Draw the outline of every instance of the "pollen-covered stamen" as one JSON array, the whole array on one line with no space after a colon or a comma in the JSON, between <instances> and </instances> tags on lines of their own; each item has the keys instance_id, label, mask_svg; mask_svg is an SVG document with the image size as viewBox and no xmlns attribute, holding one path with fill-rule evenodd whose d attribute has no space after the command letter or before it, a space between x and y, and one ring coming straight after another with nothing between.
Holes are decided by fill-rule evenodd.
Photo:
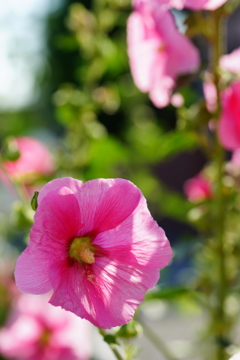
<instances>
[{"instance_id":1,"label":"pollen-covered stamen","mask_svg":"<svg viewBox=\"0 0 240 360\"><path fill-rule=\"evenodd\" d=\"M71 258L75 258L77 260L81 263L93 264L95 261L94 255L93 248L91 244L91 240L88 236L84 238L75 238L72 242L69 251L69 255Z\"/></svg>"},{"instance_id":2,"label":"pollen-covered stamen","mask_svg":"<svg viewBox=\"0 0 240 360\"><path fill-rule=\"evenodd\" d=\"M81 260L86 263L89 264L91 264L95 262L95 260L93 252L87 247L82 249L81 248L79 255Z\"/></svg>"}]
</instances>

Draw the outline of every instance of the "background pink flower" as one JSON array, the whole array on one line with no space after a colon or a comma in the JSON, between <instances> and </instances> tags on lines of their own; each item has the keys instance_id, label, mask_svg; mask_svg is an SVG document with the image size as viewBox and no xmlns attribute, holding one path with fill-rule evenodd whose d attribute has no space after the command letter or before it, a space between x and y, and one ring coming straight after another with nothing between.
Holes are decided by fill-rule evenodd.
<instances>
[{"instance_id":1,"label":"background pink flower","mask_svg":"<svg viewBox=\"0 0 240 360\"><path fill-rule=\"evenodd\" d=\"M207 82L203 82L203 90L206 102L206 106L209 112L215 112L217 103L217 95L216 88L213 82L209 81L205 81Z\"/></svg>"},{"instance_id":2,"label":"background pink flower","mask_svg":"<svg viewBox=\"0 0 240 360\"><path fill-rule=\"evenodd\" d=\"M198 202L207 199L211 198L212 194L212 191L210 182L200 174L198 174L198 175L186 181L184 185L184 191L189 201L194 202Z\"/></svg>"},{"instance_id":3,"label":"background pink flower","mask_svg":"<svg viewBox=\"0 0 240 360\"><path fill-rule=\"evenodd\" d=\"M108 328L126 323L131 319L136 308L144 298L145 292L156 284L159 278L159 269L167 265L171 258L171 249L168 241L163 231L152 218L147 208L146 201L139 189L130 182L122 179L96 179L85 183L71 178L63 178L50 181L39 193L39 204L35 216L35 223L31 231L29 245L19 258L17 262L15 273L16 282L20 290L35 294L40 294L55 289L50 303L68 310L102 328Z\"/></svg>"},{"instance_id":4,"label":"background pink flower","mask_svg":"<svg viewBox=\"0 0 240 360\"><path fill-rule=\"evenodd\" d=\"M222 56L220 60L220 67L224 70L237 74L240 74L240 48L236 48L232 53L225 55Z\"/></svg>"},{"instance_id":5,"label":"background pink flower","mask_svg":"<svg viewBox=\"0 0 240 360\"><path fill-rule=\"evenodd\" d=\"M178 75L194 71L199 65L199 55L197 50L191 42L183 35L178 32L173 17L170 12L165 10L155 2L145 2L141 0L135 2L135 10L128 19L127 32L128 53L130 62L130 66L133 78L136 85L142 92L149 92L150 98L155 105L159 107L163 107L169 104L172 91L175 85L175 82Z\"/></svg>"},{"instance_id":6,"label":"background pink flower","mask_svg":"<svg viewBox=\"0 0 240 360\"><path fill-rule=\"evenodd\" d=\"M54 307L47 303L49 296L34 296L24 294L19 297L12 310L9 320L5 327L0 330L0 352L4 357L13 359L22 360L85 360L89 359L91 354L90 341L90 325L87 321L82 320L70 313Z\"/></svg>"},{"instance_id":7,"label":"background pink flower","mask_svg":"<svg viewBox=\"0 0 240 360\"><path fill-rule=\"evenodd\" d=\"M20 137L15 139L11 141L16 142L16 147L20 153L20 157L15 161L5 161L3 165L5 171L15 180L19 180L23 181L32 180L36 178L36 176L43 175L48 175L52 173L55 169L53 158L46 146L38 140L34 138L28 137Z\"/></svg>"},{"instance_id":8,"label":"background pink flower","mask_svg":"<svg viewBox=\"0 0 240 360\"><path fill-rule=\"evenodd\" d=\"M214 10L218 8L224 4L228 0L154 0L162 4L168 4L170 7L175 8L181 10L184 8L188 8L194 10L199 10L203 9L208 10Z\"/></svg>"},{"instance_id":9,"label":"background pink flower","mask_svg":"<svg viewBox=\"0 0 240 360\"><path fill-rule=\"evenodd\" d=\"M223 147L230 150L234 150L240 147L240 81L238 80L230 85L223 91L221 95L222 105L222 110L219 122L219 126L218 131L219 139Z\"/></svg>"}]
</instances>

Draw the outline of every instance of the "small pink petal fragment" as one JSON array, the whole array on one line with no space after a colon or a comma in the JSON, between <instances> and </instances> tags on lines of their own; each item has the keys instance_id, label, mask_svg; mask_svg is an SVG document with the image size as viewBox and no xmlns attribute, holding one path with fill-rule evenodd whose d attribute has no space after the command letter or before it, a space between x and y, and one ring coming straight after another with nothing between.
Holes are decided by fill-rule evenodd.
<instances>
[{"instance_id":1,"label":"small pink petal fragment","mask_svg":"<svg viewBox=\"0 0 240 360\"><path fill-rule=\"evenodd\" d=\"M171 103L174 107L178 108L182 106L183 106L184 102L184 100L183 96L179 93L176 93L172 95L171 99Z\"/></svg>"},{"instance_id":2,"label":"small pink petal fragment","mask_svg":"<svg viewBox=\"0 0 240 360\"><path fill-rule=\"evenodd\" d=\"M223 55L220 59L220 67L224 70L228 71L234 74L240 74L240 48L236 48L232 53L225 55Z\"/></svg>"}]
</instances>

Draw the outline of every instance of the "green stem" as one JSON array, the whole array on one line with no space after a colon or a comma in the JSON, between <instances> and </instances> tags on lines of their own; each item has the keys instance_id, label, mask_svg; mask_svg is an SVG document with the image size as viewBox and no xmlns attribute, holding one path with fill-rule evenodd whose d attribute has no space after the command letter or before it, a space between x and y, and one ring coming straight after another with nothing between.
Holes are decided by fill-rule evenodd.
<instances>
[{"instance_id":1,"label":"green stem","mask_svg":"<svg viewBox=\"0 0 240 360\"><path fill-rule=\"evenodd\" d=\"M118 360L124 360L124 359L120 353L119 352L116 345L112 343L108 343L109 346L114 354ZM100 334L104 337L108 334L101 328L98 328Z\"/></svg>"},{"instance_id":2,"label":"green stem","mask_svg":"<svg viewBox=\"0 0 240 360\"><path fill-rule=\"evenodd\" d=\"M216 240L217 258L219 259L218 266L218 277L219 281L217 298L218 298L217 310L213 320L218 322L217 330L215 335L217 344L216 359L219 360L225 360L225 354L223 344L225 333L225 323L226 323L224 306L226 298L227 288L225 257L224 240L225 218L225 207L223 193L223 180L224 170L223 163L224 165L225 152L221 145L215 131L215 159L217 170L217 178L215 194L216 208L215 234ZM222 32L223 28L223 22L221 10L218 10L212 13L213 36L212 47L212 66L214 83L216 88L217 96L217 106L215 114L216 127L217 129L221 110L220 87L220 78L218 70L220 57L222 54L222 48L223 36Z\"/></svg>"},{"instance_id":3,"label":"green stem","mask_svg":"<svg viewBox=\"0 0 240 360\"><path fill-rule=\"evenodd\" d=\"M157 336L147 324L146 326L146 323L141 320L141 321L138 319L139 322L141 322L142 327L143 325L144 333L147 337L152 343L160 352L167 360L176 360L177 358L170 350L162 339Z\"/></svg>"}]
</instances>

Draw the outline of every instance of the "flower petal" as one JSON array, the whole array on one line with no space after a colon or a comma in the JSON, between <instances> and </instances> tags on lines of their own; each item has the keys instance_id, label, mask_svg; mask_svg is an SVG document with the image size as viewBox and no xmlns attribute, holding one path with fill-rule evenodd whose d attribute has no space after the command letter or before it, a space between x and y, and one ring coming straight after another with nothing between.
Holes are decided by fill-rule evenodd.
<instances>
[{"instance_id":1,"label":"flower petal","mask_svg":"<svg viewBox=\"0 0 240 360\"><path fill-rule=\"evenodd\" d=\"M15 278L17 287L22 291L27 293L36 294L41 294L46 293L52 289L52 286L49 280L48 270L51 263L51 257L47 256L37 247L29 246L25 250L19 257L16 264L15 273Z\"/></svg>"},{"instance_id":2,"label":"flower petal","mask_svg":"<svg viewBox=\"0 0 240 360\"><path fill-rule=\"evenodd\" d=\"M159 269L146 269L143 267L120 266L115 264L104 258L98 258L94 265L80 268L80 265L76 264L72 267L67 269L66 265L60 262L51 269L51 280L55 290L50 302L53 306L60 306L66 310L70 311L83 318L87 319L95 325L104 328L109 328L127 323L132 317L136 308L143 300L146 290L154 286L159 278Z\"/></svg>"},{"instance_id":3,"label":"flower petal","mask_svg":"<svg viewBox=\"0 0 240 360\"><path fill-rule=\"evenodd\" d=\"M55 179L49 182L43 187L39 193L38 200L38 204L39 206L41 202L44 197L51 191L59 189L63 187L66 187L72 190L73 193L75 193L80 190L80 189L83 184L81 181L74 179L70 177L65 177L63 178Z\"/></svg>"},{"instance_id":4,"label":"flower petal","mask_svg":"<svg viewBox=\"0 0 240 360\"><path fill-rule=\"evenodd\" d=\"M149 268L163 268L168 264L172 256L171 248L168 240L166 237L164 232L152 218L147 208L146 202L143 196L142 197L141 202L132 215L125 220L122 224L115 229L103 232L96 237L93 242L95 244L106 251L107 257L112 261L117 262L120 264L136 266L140 265Z\"/></svg>"},{"instance_id":5,"label":"flower petal","mask_svg":"<svg viewBox=\"0 0 240 360\"><path fill-rule=\"evenodd\" d=\"M82 187L81 191L75 194L78 200L81 211L81 218L84 225L81 231L81 235L91 232L95 234L103 231L117 227L122 222L134 211L138 204L141 196L140 190L133 184L129 181L122 179L97 179L86 182Z\"/></svg>"},{"instance_id":6,"label":"flower petal","mask_svg":"<svg viewBox=\"0 0 240 360\"><path fill-rule=\"evenodd\" d=\"M132 317L136 309L143 300L147 290L155 285L159 278L159 269L147 269L143 267L135 267L116 264L105 258L98 258L93 267L93 277L89 280L85 276L84 283L88 290L87 293L88 300L92 305L94 309L94 316L89 312L89 319L92 323L103 328L109 328L122 325L128 322Z\"/></svg>"},{"instance_id":7,"label":"flower petal","mask_svg":"<svg viewBox=\"0 0 240 360\"><path fill-rule=\"evenodd\" d=\"M32 243L44 246L45 247L41 249L47 253L52 252L55 256L59 256L65 252L68 241L78 236L79 231L82 227L79 207L77 199L71 190L66 187L59 188L61 189L51 191L43 198L37 210L34 218L35 222L30 234L30 245Z\"/></svg>"}]
</instances>

